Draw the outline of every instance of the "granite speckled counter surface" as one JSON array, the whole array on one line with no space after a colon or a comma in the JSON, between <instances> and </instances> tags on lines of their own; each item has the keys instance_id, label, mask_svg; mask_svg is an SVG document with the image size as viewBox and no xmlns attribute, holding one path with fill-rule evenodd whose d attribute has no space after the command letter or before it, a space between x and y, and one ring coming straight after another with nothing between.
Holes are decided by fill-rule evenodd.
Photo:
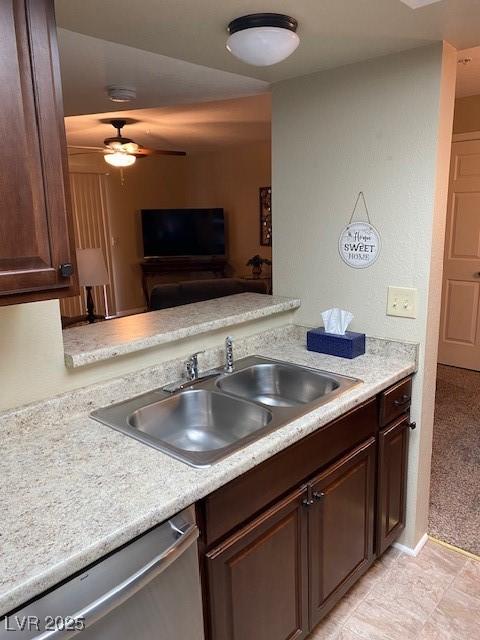
<instances>
[{"instance_id":1,"label":"granite speckled counter surface","mask_svg":"<svg viewBox=\"0 0 480 640\"><path fill-rule=\"evenodd\" d=\"M243 293L178 307L118 318L104 322L67 329L63 332L65 363L68 368L75 368L114 358L236 324L243 323L295 309L300 308L300 300L291 298L253 293Z\"/></svg>"},{"instance_id":2,"label":"granite speckled counter surface","mask_svg":"<svg viewBox=\"0 0 480 640\"><path fill-rule=\"evenodd\" d=\"M177 377L182 365L180 360L101 384L0 416L0 499L2 506L2 525L0 535L0 615L6 613L146 530L189 505L414 371L416 367L417 345L371 339L367 339L367 354L350 361L309 352L305 348L305 328L290 325L246 339L236 346L236 357L255 353L359 378L364 382L332 401L281 428L207 469L195 469L90 419L87 414L90 409L133 396ZM222 352L220 348L202 355L201 368L215 366L221 362Z\"/></svg>"}]
</instances>

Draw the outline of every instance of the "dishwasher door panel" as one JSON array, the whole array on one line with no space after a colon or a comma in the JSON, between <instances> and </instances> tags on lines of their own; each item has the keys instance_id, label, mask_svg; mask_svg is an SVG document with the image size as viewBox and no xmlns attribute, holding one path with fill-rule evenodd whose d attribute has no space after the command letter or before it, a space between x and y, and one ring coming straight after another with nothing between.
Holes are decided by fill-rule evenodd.
<instances>
[{"instance_id":1,"label":"dishwasher door panel","mask_svg":"<svg viewBox=\"0 0 480 640\"><path fill-rule=\"evenodd\" d=\"M199 640L204 639L202 603L197 544L198 533L193 506L185 510L134 540L0 621L0 640L64 640L75 637L81 640ZM75 627L64 628L66 620L75 623Z\"/></svg>"},{"instance_id":2,"label":"dishwasher door panel","mask_svg":"<svg viewBox=\"0 0 480 640\"><path fill-rule=\"evenodd\" d=\"M162 573L125 602L76 636L80 640L203 640L204 636L200 590L197 548L193 545Z\"/></svg>"}]
</instances>

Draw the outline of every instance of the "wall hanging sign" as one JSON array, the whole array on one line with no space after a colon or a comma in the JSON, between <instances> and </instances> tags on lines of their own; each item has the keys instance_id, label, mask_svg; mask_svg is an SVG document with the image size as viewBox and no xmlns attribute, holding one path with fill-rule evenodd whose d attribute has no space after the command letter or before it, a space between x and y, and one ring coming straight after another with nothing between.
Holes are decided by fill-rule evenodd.
<instances>
[{"instance_id":1,"label":"wall hanging sign","mask_svg":"<svg viewBox=\"0 0 480 640\"><path fill-rule=\"evenodd\" d=\"M358 195L348 224L342 231L339 238L339 252L342 259L345 263L353 268L362 269L370 266L375 263L379 255L381 247L380 235L376 228L372 225L369 214L364 194L361 190ZM367 218L367 222L363 221L353 222L353 218L356 212L360 199L362 200L365 210Z\"/></svg>"}]
</instances>

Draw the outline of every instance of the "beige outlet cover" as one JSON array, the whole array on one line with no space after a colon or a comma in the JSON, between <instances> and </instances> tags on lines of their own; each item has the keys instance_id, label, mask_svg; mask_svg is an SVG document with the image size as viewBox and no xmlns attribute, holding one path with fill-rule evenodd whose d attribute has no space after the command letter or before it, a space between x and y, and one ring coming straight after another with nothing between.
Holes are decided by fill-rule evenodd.
<instances>
[{"instance_id":1,"label":"beige outlet cover","mask_svg":"<svg viewBox=\"0 0 480 640\"><path fill-rule=\"evenodd\" d=\"M416 318L417 314L417 288L411 288L388 286L387 309L387 315L409 318Z\"/></svg>"}]
</instances>

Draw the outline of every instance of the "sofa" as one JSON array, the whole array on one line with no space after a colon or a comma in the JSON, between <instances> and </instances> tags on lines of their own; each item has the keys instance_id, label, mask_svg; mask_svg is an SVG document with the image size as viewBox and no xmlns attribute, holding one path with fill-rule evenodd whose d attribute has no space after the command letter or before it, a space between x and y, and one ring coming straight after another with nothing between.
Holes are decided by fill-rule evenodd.
<instances>
[{"instance_id":1,"label":"sofa","mask_svg":"<svg viewBox=\"0 0 480 640\"><path fill-rule=\"evenodd\" d=\"M263 280L247 280L232 278L218 278L214 279L209 279L186 281L175 283L171 283L156 285L152 290L150 297L149 310L159 310L227 296L246 292L267 293L267 283Z\"/></svg>"}]
</instances>

